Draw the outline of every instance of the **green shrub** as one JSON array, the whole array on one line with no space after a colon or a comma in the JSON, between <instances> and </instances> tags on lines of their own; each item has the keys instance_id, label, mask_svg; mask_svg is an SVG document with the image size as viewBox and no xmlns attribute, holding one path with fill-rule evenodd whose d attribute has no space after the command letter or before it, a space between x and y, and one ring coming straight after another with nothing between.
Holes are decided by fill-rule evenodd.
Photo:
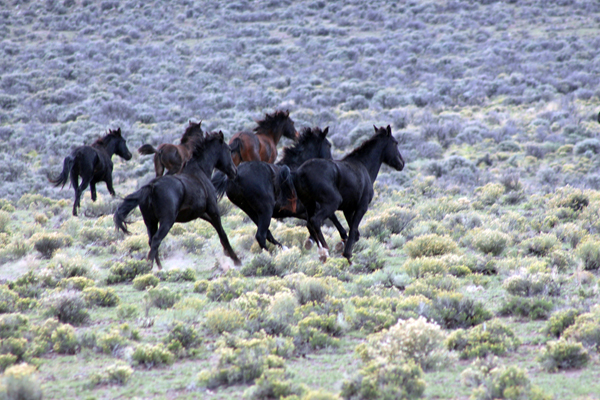
<instances>
[{"instance_id":1,"label":"green shrub","mask_svg":"<svg viewBox=\"0 0 600 400\"><path fill-rule=\"evenodd\" d=\"M575 309L567 309L565 310L561 310L556 312L551 315L546 325L545 332L549 335L553 336L557 338L561 336L564 331L569 327L574 324L576 317L580 315L580 311Z\"/></svg>"},{"instance_id":2,"label":"green shrub","mask_svg":"<svg viewBox=\"0 0 600 400\"><path fill-rule=\"evenodd\" d=\"M542 366L545 370L554 372L560 369L578 369L586 365L590 361L590 356L581 343L566 341L568 340L560 339L557 341L552 341L548 342L542 351L538 359Z\"/></svg>"},{"instance_id":3,"label":"green shrub","mask_svg":"<svg viewBox=\"0 0 600 400\"><path fill-rule=\"evenodd\" d=\"M279 251L272 260L273 261L275 270L278 271L277 275L279 276L291 273L298 272L301 261L302 254L301 250L297 247L293 247L291 248Z\"/></svg>"},{"instance_id":4,"label":"green shrub","mask_svg":"<svg viewBox=\"0 0 600 400\"><path fill-rule=\"evenodd\" d=\"M110 240L110 234L108 230L103 227L82 227L79 233L79 237L81 241L85 244L89 244L106 245Z\"/></svg>"},{"instance_id":5,"label":"green shrub","mask_svg":"<svg viewBox=\"0 0 600 400\"><path fill-rule=\"evenodd\" d=\"M555 235L551 234L542 234L540 235L526 240L522 242L522 246L526 253L529 254L540 257L544 257L551 253L558 245L558 240Z\"/></svg>"},{"instance_id":6,"label":"green shrub","mask_svg":"<svg viewBox=\"0 0 600 400\"><path fill-rule=\"evenodd\" d=\"M15 365L6 369L2 377L2 384L0 387L0 398L12 400L41 400L43 396L42 391L35 375L36 371L35 367L31 366L26 363Z\"/></svg>"},{"instance_id":7,"label":"green shrub","mask_svg":"<svg viewBox=\"0 0 600 400\"><path fill-rule=\"evenodd\" d=\"M505 188L503 184L497 183L489 183L484 186L480 187L475 190L478 195L479 201L488 206L493 204L504 194Z\"/></svg>"},{"instance_id":8,"label":"green shrub","mask_svg":"<svg viewBox=\"0 0 600 400\"><path fill-rule=\"evenodd\" d=\"M161 281L176 282L182 282L187 281L192 282L196 281L196 275L194 270L190 268L185 268L187 269L182 270L178 268L174 268L168 271L158 271L156 275Z\"/></svg>"},{"instance_id":9,"label":"green shrub","mask_svg":"<svg viewBox=\"0 0 600 400\"><path fill-rule=\"evenodd\" d=\"M306 344L312 349L319 349L331 347L338 347L340 342L341 341L333 336L338 336L342 333L342 328L338 322L337 315L333 314L327 315L319 315L313 312L298 322L298 344Z\"/></svg>"},{"instance_id":10,"label":"green shrub","mask_svg":"<svg viewBox=\"0 0 600 400\"><path fill-rule=\"evenodd\" d=\"M342 387L341 396L347 400L392 400L417 399L422 398L426 385L420 366L411 361L401 365L393 364L388 364L376 361L372 361L359 371L356 377L343 383Z\"/></svg>"},{"instance_id":11,"label":"green shrub","mask_svg":"<svg viewBox=\"0 0 600 400\"><path fill-rule=\"evenodd\" d=\"M419 365L424 371L440 369L448 363L449 355L443 346L445 335L438 325L434 323L428 323L422 316L417 319L400 320L389 329L369 336L366 343L360 345L357 349L364 362L368 362L380 358L387 362L399 365L410 360Z\"/></svg>"},{"instance_id":12,"label":"green shrub","mask_svg":"<svg viewBox=\"0 0 600 400\"><path fill-rule=\"evenodd\" d=\"M478 250L485 254L490 254L494 256L500 255L505 249L510 242L510 236L500 231L488 229L478 229L472 232L472 243Z\"/></svg>"},{"instance_id":13,"label":"green shrub","mask_svg":"<svg viewBox=\"0 0 600 400\"><path fill-rule=\"evenodd\" d=\"M111 384L124 385L128 382L130 378L133 373L133 369L126 365L122 365L114 364L109 366L101 373L97 373L92 375L90 383L91 388L101 384Z\"/></svg>"},{"instance_id":14,"label":"green shrub","mask_svg":"<svg viewBox=\"0 0 600 400\"><path fill-rule=\"evenodd\" d=\"M221 334L224 332L232 332L243 327L245 323L245 319L241 312L235 309L231 310L223 307L218 307L212 310L211 310L206 313L206 328L211 332L217 334Z\"/></svg>"},{"instance_id":15,"label":"green shrub","mask_svg":"<svg viewBox=\"0 0 600 400\"><path fill-rule=\"evenodd\" d=\"M12 337L4 339L0 339L0 354L11 354L17 356L17 361L21 361L26 352L28 343L27 339L23 338L17 338Z\"/></svg>"},{"instance_id":16,"label":"green shrub","mask_svg":"<svg viewBox=\"0 0 600 400\"><path fill-rule=\"evenodd\" d=\"M59 354L75 354L79 349L79 344L75 334L75 329L71 325L65 324L56 328L52 334L51 339L54 351Z\"/></svg>"},{"instance_id":17,"label":"green shrub","mask_svg":"<svg viewBox=\"0 0 600 400\"><path fill-rule=\"evenodd\" d=\"M361 232L366 238L375 237L380 240L383 241L387 239L393 234L399 234L409 227L411 223L416 217L416 213L408 208L396 207L390 207L377 215L366 219L362 225Z\"/></svg>"},{"instance_id":18,"label":"green shrub","mask_svg":"<svg viewBox=\"0 0 600 400\"><path fill-rule=\"evenodd\" d=\"M52 293L44 300L47 308L47 313L51 316L56 317L61 322L79 325L85 322L89 319L89 315L86 303L81 292L69 290L62 291L56 291Z\"/></svg>"},{"instance_id":19,"label":"green shrub","mask_svg":"<svg viewBox=\"0 0 600 400\"><path fill-rule=\"evenodd\" d=\"M210 284L208 280L199 280L194 283L194 290L193 288L194 293L201 293L201 294L206 292Z\"/></svg>"},{"instance_id":20,"label":"green shrub","mask_svg":"<svg viewBox=\"0 0 600 400\"><path fill-rule=\"evenodd\" d=\"M89 261L81 257L69 257L63 254L61 254L56 256L55 262L51 265L50 269L54 279L58 282L59 281L66 278L79 277L87 277L90 275L89 268Z\"/></svg>"},{"instance_id":21,"label":"green shrub","mask_svg":"<svg viewBox=\"0 0 600 400\"><path fill-rule=\"evenodd\" d=\"M131 235L126 237L121 243L121 248L126 252L130 254L139 251L146 249L148 245L148 237L144 234L137 235Z\"/></svg>"},{"instance_id":22,"label":"green shrub","mask_svg":"<svg viewBox=\"0 0 600 400\"><path fill-rule=\"evenodd\" d=\"M459 293L451 293L445 292L440 294L432 301L431 310L431 318L443 327L447 329L466 328L479 324L491 318L492 314L484 308L483 304L470 299Z\"/></svg>"},{"instance_id":23,"label":"green shrub","mask_svg":"<svg viewBox=\"0 0 600 400\"><path fill-rule=\"evenodd\" d=\"M244 279L224 277L209 282L206 288L206 294L208 299L212 301L223 301L227 302L240 296L246 289ZM203 285L201 282L199 285ZM199 288L203 286L198 286Z\"/></svg>"},{"instance_id":24,"label":"green shrub","mask_svg":"<svg viewBox=\"0 0 600 400\"><path fill-rule=\"evenodd\" d=\"M117 307L116 311L118 319L129 319L133 318L137 316L139 311L136 305L132 304L121 304Z\"/></svg>"},{"instance_id":25,"label":"green shrub","mask_svg":"<svg viewBox=\"0 0 600 400\"><path fill-rule=\"evenodd\" d=\"M473 364L471 368L466 369L461 375L463 381L467 386L474 387L470 398L474 400L504 399L519 400L548 400L553 397L544 394L538 387L531 385L530 381L525 370L512 366L507 367L494 365L498 360L491 363L485 360L476 360Z\"/></svg>"},{"instance_id":26,"label":"green shrub","mask_svg":"<svg viewBox=\"0 0 600 400\"><path fill-rule=\"evenodd\" d=\"M544 320L548 318L554 306L551 301L541 298L528 298L517 296L512 296L501 308L499 311L499 315L504 316L514 316L525 317L534 320Z\"/></svg>"},{"instance_id":27,"label":"green shrub","mask_svg":"<svg viewBox=\"0 0 600 400\"><path fill-rule=\"evenodd\" d=\"M0 313L8 313L16 311L19 300L20 299L18 294L12 290L6 285L0 285Z\"/></svg>"},{"instance_id":28,"label":"green shrub","mask_svg":"<svg viewBox=\"0 0 600 400\"><path fill-rule=\"evenodd\" d=\"M509 351L516 349L520 344L519 340L512 331L498 320L492 320L481 325L476 326L467 330L459 329L451 333L446 340L445 344L448 349L460 352L460 358L465 359L479 357L485 357L489 354L502 355Z\"/></svg>"},{"instance_id":29,"label":"green shrub","mask_svg":"<svg viewBox=\"0 0 600 400\"><path fill-rule=\"evenodd\" d=\"M133 279L133 287L138 290L144 290L149 287L154 287L158 285L160 281L160 279L152 274L145 274L137 276Z\"/></svg>"},{"instance_id":30,"label":"green shrub","mask_svg":"<svg viewBox=\"0 0 600 400\"><path fill-rule=\"evenodd\" d=\"M53 253L58 249L71 246L73 240L71 236L58 232L54 232L52 233L37 233L32 236L30 240L33 244L34 248L39 252L40 252L43 257L48 259L52 257Z\"/></svg>"},{"instance_id":31,"label":"green shrub","mask_svg":"<svg viewBox=\"0 0 600 400\"><path fill-rule=\"evenodd\" d=\"M280 270L274 261L272 256L266 252L261 252L256 255L245 265L241 267L240 273L244 276L282 276L284 270Z\"/></svg>"},{"instance_id":32,"label":"green shrub","mask_svg":"<svg viewBox=\"0 0 600 400\"><path fill-rule=\"evenodd\" d=\"M405 244L404 248L410 257L414 258L426 256L440 256L445 254L457 252L458 248L457 244L450 238L445 236L440 236L436 234L427 234L429 235L420 236Z\"/></svg>"},{"instance_id":33,"label":"green shrub","mask_svg":"<svg viewBox=\"0 0 600 400\"><path fill-rule=\"evenodd\" d=\"M155 366L166 365L171 365L174 360L173 354L165 348L163 344L160 343L156 345L144 344L138 346L133 353L132 358L136 364L144 364L147 368L151 368Z\"/></svg>"},{"instance_id":34,"label":"green shrub","mask_svg":"<svg viewBox=\"0 0 600 400\"><path fill-rule=\"evenodd\" d=\"M29 329L29 321L28 317L22 314L18 313L8 314L0 315L0 338L21 337L23 332Z\"/></svg>"},{"instance_id":35,"label":"green shrub","mask_svg":"<svg viewBox=\"0 0 600 400\"><path fill-rule=\"evenodd\" d=\"M600 242L591 240L589 240L579 245L577 249L577 253L583 262L584 268L585 270L594 271L598 270L600 267Z\"/></svg>"},{"instance_id":36,"label":"green shrub","mask_svg":"<svg viewBox=\"0 0 600 400\"><path fill-rule=\"evenodd\" d=\"M377 332L389 328L396 323L400 319L415 318L419 315L418 312L429 308L430 300L423 296L409 296L403 299L397 298L386 298L375 295L376 296L353 297L344 304L344 312L346 321L351 324L351 327L368 333L373 332Z\"/></svg>"},{"instance_id":37,"label":"green shrub","mask_svg":"<svg viewBox=\"0 0 600 400\"><path fill-rule=\"evenodd\" d=\"M298 301L300 305L306 304L310 302L322 302L328 294L330 288L324 281L318 278L307 277L298 281L297 281L293 288L295 291Z\"/></svg>"},{"instance_id":38,"label":"green shrub","mask_svg":"<svg viewBox=\"0 0 600 400\"><path fill-rule=\"evenodd\" d=\"M322 390L315 390L317 391L308 390L301 398L300 396L299 400L341 400L341 399L338 395L332 394ZM288 399L293 400L293 398Z\"/></svg>"},{"instance_id":39,"label":"green shrub","mask_svg":"<svg viewBox=\"0 0 600 400\"><path fill-rule=\"evenodd\" d=\"M502 286L511 295L528 297L542 294L554 296L560 294L560 290L558 284L552 278L550 274L546 273L520 273L512 276L506 279Z\"/></svg>"},{"instance_id":40,"label":"green shrub","mask_svg":"<svg viewBox=\"0 0 600 400\"><path fill-rule=\"evenodd\" d=\"M17 356L16 356L12 354L0 354L0 372L3 372L9 367L17 362Z\"/></svg>"},{"instance_id":41,"label":"green shrub","mask_svg":"<svg viewBox=\"0 0 600 400\"><path fill-rule=\"evenodd\" d=\"M111 266L109 272L107 279L107 284L114 284L133 280L137 276L151 272L152 266L147 260L133 260L131 259L124 262L118 262Z\"/></svg>"},{"instance_id":42,"label":"green shrub","mask_svg":"<svg viewBox=\"0 0 600 400\"><path fill-rule=\"evenodd\" d=\"M428 275L436 275L440 274L443 275L448 272L448 268L445 262L439 258L429 257L421 257L414 259L409 259L405 262L403 266L403 270L410 276L416 278L422 278Z\"/></svg>"},{"instance_id":43,"label":"green shrub","mask_svg":"<svg viewBox=\"0 0 600 400\"><path fill-rule=\"evenodd\" d=\"M587 347L599 349L600 347L600 306L596 305L590 312L582 314L575 318L575 322L563 332L563 337L566 339L571 339L575 341L580 342Z\"/></svg>"},{"instance_id":44,"label":"green shrub","mask_svg":"<svg viewBox=\"0 0 600 400\"><path fill-rule=\"evenodd\" d=\"M385 266L385 262L382 244L373 239L367 239L363 242L362 240L355 249L355 252L352 258L352 264L351 268L353 272L364 273L370 273L381 269Z\"/></svg>"},{"instance_id":45,"label":"green shrub","mask_svg":"<svg viewBox=\"0 0 600 400\"><path fill-rule=\"evenodd\" d=\"M172 307L180 298L180 294L173 291L167 287L162 286L158 286L153 288L148 289L146 295L149 299L152 305L158 308L163 309L167 309Z\"/></svg>"},{"instance_id":46,"label":"green shrub","mask_svg":"<svg viewBox=\"0 0 600 400\"><path fill-rule=\"evenodd\" d=\"M6 212L7 211L0 210L0 232L8 232L8 230L7 229L11 219L10 213Z\"/></svg>"},{"instance_id":47,"label":"green shrub","mask_svg":"<svg viewBox=\"0 0 600 400\"><path fill-rule=\"evenodd\" d=\"M300 395L304 389L298 385L291 382L288 376L283 368L269 368L264 371L261 376L256 379L254 385L244 392L244 397L252 400L275 399L290 398L287 396Z\"/></svg>"},{"instance_id":48,"label":"green shrub","mask_svg":"<svg viewBox=\"0 0 600 400\"><path fill-rule=\"evenodd\" d=\"M76 277L64 278L58 282L58 286L63 289L74 290L81 291L88 287L95 286L95 281L91 279L85 277L79 276L74 276Z\"/></svg>"},{"instance_id":49,"label":"green shrub","mask_svg":"<svg viewBox=\"0 0 600 400\"><path fill-rule=\"evenodd\" d=\"M121 300L112 288L105 288L89 287L83 290L83 294L85 299L89 305L94 305L102 307L114 307L118 305Z\"/></svg>"},{"instance_id":50,"label":"green shrub","mask_svg":"<svg viewBox=\"0 0 600 400\"><path fill-rule=\"evenodd\" d=\"M107 354L112 354L119 349L125 346L129 343L128 332L124 332L120 329L114 328L109 331L109 332L102 334L98 337L96 341L96 345L101 352Z\"/></svg>"},{"instance_id":51,"label":"green shrub","mask_svg":"<svg viewBox=\"0 0 600 400\"><path fill-rule=\"evenodd\" d=\"M187 349L195 346L201 343L201 339L196 331L193 326L189 326L181 322L176 322L172 327L168 335L164 340L167 345L173 341L178 341L183 348Z\"/></svg>"},{"instance_id":52,"label":"green shrub","mask_svg":"<svg viewBox=\"0 0 600 400\"><path fill-rule=\"evenodd\" d=\"M464 265L453 265L449 266L448 271L452 276L459 277L463 277L471 274L472 272L470 268L468 266Z\"/></svg>"}]
</instances>

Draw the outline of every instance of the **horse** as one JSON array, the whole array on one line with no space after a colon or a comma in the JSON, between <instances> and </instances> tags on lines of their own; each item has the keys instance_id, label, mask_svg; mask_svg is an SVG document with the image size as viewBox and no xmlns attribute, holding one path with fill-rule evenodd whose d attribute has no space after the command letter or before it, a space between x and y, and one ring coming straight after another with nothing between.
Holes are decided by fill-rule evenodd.
<instances>
[{"instance_id":1,"label":"horse","mask_svg":"<svg viewBox=\"0 0 600 400\"><path fill-rule=\"evenodd\" d=\"M257 122L258 126L254 129L255 133L245 131L237 133L230 139L229 144L232 150L232 157L236 167L243 161L264 161L272 164L277 159L277 145L283 135L295 141L297 140L298 134L294 126L294 122L289 116L289 110L287 111L277 111L272 115L266 114L264 119Z\"/></svg>"},{"instance_id":2,"label":"horse","mask_svg":"<svg viewBox=\"0 0 600 400\"><path fill-rule=\"evenodd\" d=\"M104 181L111 196L115 196L112 179L112 173L113 169L112 156L116 154L125 160L129 160L133 157L126 144L126 140L122 136L120 127L116 130L111 130L103 137L98 139L91 145L80 146L73 150L71 154L64 159L62 173L55 179L49 179L56 187L60 186L63 187L69 179L69 174L71 184L75 191L75 198L72 211L73 216L77 216L77 210L80 206L81 195L89 185L91 192L91 197L92 201L96 201L97 197L96 188L96 183ZM79 185L79 176L81 176L82 181Z\"/></svg>"},{"instance_id":3,"label":"horse","mask_svg":"<svg viewBox=\"0 0 600 400\"><path fill-rule=\"evenodd\" d=\"M232 160L230 148L224 141L223 132L206 134L206 137L193 139L194 144L192 156L184 165L180 173L173 175L167 175L155 178L137 191L127 196L119 206L116 211L113 218L116 228L128 234L127 224L125 220L128 215L138 205L148 232L150 249L147 258L152 265L155 260L161 270L162 264L159 258L158 248L176 221L183 223L201 218L210 223L216 230L226 255L232 259L236 265L242 265L231 246L221 223L216 194L209 177L215 167L223 172L232 180L236 175L237 169Z\"/></svg>"},{"instance_id":4,"label":"horse","mask_svg":"<svg viewBox=\"0 0 600 400\"><path fill-rule=\"evenodd\" d=\"M289 175L305 161L312 158L318 158L331 159L331 144L327 139L328 127L323 130L316 128L305 128L300 135L297 143L291 147L284 148L282 160L274 164L258 161L243 162L238 167L238 173L235 179L228 179L224 174L216 172L212 178L212 182L220 199L226 193L230 201L244 211L257 226L256 239L262 249L267 249L266 240L282 248L282 244L274 238L269 228L271 218L281 219L291 217L306 219L306 212L302 204L296 202L296 195ZM344 242L347 237L346 232L339 222L335 214L330 218L338 230Z\"/></svg>"},{"instance_id":5,"label":"horse","mask_svg":"<svg viewBox=\"0 0 600 400\"><path fill-rule=\"evenodd\" d=\"M191 158L193 150L193 139L197 137L202 137L204 133L201 128L202 121L196 123L189 121L189 124L180 140L180 144L176 145L168 143L164 143L155 148L149 144L145 144L138 148L138 152L143 155L147 155L154 154L154 164L156 177L162 176L166 168L168 174L172 175L180 171L184 163Z\"/></svg>"},{"instance_id":6,"label":"horse","mask_svg":"<svg viewBox=\"0 0 600 400\"><path fill-rule=\"evenodd\" d=\"M344 247L343 254L350 262L352 255L352 247L359 237L358 227L374 195L373 185L383 162L400 172L404 167L404 161L398 149L398 142L392 134L389 124L387 128L375 127L375 135L353 150L341 160L337 161L322 159L314 159L306 161L296 171L293 178L293 182L299 199L306 208L308 217L307 222L307 227L311 236L316 236L321 261L325 261L328 256L328 247L321 231L321 226L324 219L331 216L337 210L341 210L346 218L349 228L348 238Z\"/></svg>"}]
</instances>

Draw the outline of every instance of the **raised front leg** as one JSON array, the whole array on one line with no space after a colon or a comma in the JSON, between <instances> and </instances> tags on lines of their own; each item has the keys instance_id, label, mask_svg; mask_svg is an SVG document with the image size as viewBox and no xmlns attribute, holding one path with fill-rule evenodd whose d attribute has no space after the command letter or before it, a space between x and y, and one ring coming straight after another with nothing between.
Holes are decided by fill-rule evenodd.
<instances>
[{"instance_id":1,"label":"raised front leg","mask_svg":"<svg viewBox=\"0 0 600 400\"><path fill-rule=\"evenodd\" d=\"M106 185L109 192L113 197L116 195L115 191L113 187L112 177L112 173L109 173L106 179Z\"/></svg>"}]
</instances>

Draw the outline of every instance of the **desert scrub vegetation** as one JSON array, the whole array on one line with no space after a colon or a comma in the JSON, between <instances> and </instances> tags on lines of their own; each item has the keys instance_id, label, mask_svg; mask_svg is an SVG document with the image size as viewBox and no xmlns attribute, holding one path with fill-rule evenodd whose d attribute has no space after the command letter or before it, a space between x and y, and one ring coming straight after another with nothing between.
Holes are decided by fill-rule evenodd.
<instances>
[{"instance_id":1,"label":"desert scrub vegetation","mask_svg":"<svg viewBox=\"0 0 600 400\"><path fill-rule=\"evenodd\" d=\"M578 369L586 365L590 361L590 356L581 343L574 342L562 339L554 341L549 341L544 348L538 358L543 368L549 371L555 372L561 369Z\"/></svg>"},{"instance_id":2,"label":"desert scrub vegetation","mask_svg":"<svg viewBox=\"0 0 600 400\"><path fill-rule=\"evenodd\" d=\"M451 333L444 342L449 350L454 350L459 352L461 358L465 359L470 358L485 358L488 354L503 355L515 349L520 345L520 341L515 335L512 330L500 321L495 319L467 330L462 329L458 329Z\"/></svg>"},{"instance_id":3,"label":"desert scrub vegetation","mask_svg":"<svg viewBox=\"0 0 600 400\"><path fill-rule=\"evenodd\" d=\"M420 236L405 244L404 248L408 255L412 258L427 256L439 256L456 252L458 248L457 244L452 239L448 237L435 234L430 234L426 235Z\"/></svg>"}]
</instances>

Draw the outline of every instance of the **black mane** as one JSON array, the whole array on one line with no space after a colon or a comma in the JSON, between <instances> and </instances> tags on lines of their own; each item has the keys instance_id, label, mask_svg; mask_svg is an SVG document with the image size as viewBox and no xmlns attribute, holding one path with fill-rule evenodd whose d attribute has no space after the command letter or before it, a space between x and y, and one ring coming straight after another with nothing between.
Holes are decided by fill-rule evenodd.
<instances>
[{"instance_id":1,"label":"black mane","mask_svg":"<svg viewBox=\"0 0 600 400\"><path fill-rule=\"evenodd\" d=\"M343 158L344 161L348 158L358 157L367 151L368 148L381 137L387 134L386 127L379 127L374 135L365 141L345 156Z\"/></svg>"},{"instance_id":2,"label":"black mane","mask_svg":"<svg viewBox=\"0 0 600 400\"><path fill-rule=\"evenodd\" d=\"M95 140L92 146L104 146L107 144L106 142L109 137L121 137L120 130L111 130L109 129L108 133L104 136Z\"/></svg>"},{"instance_id":3,"label":"black mane","mask_svg":"<svg viewBox=\"0 0 600 400\"><path fill-rule=\"evenodd\" d=\"M201 123L203 122L198 123L194 123L190 122L180 140L180 142L182 145L187 143L191 140L198 136L202 136L204 132L203 132L201 128Z\"/></svg>"},{"instance_id":4,"label":"black mane","mask_svg":"<svg viewBox=\"0 0 600 400\"><path fill-rule=\"evenodd\" d=\"M280 124L288 119L289 119L289 111L283 111L279 110L272 114L265 114L265 118L255 122L259 125L253 129L257 132L265 130L273 130Z\"/></svg>"},{"instance_id":5,"label":"black mane","mask_svg":"<svg viewBox=\"0 0 600 400\"><path fill-rule=\"evenodd\" d=\"M313 128L307 127L302 129L298 141L293 145L289 147L285 147L283 150L283 155L281 159L277 164L280 165L287 165L289 166L298 164L297 160L305 150L306 144L310 142L314 138L318 138L322 135L322 130L317 127Z\"/></svg>"},{"instance_id":6,"label":"black mane","mask_svg":"<svg viewBox=\"0 0 600 400\"><path fill-rule=\"evenodd\" d=\"M206 149L210 143L216 140L224 141L223 133L220 131L216 132L212 132L208 133L204 136L194 137L190 138L190 140L194 141L194 148L192 158L199 158Z\"/></svg>"}]
</instances>

